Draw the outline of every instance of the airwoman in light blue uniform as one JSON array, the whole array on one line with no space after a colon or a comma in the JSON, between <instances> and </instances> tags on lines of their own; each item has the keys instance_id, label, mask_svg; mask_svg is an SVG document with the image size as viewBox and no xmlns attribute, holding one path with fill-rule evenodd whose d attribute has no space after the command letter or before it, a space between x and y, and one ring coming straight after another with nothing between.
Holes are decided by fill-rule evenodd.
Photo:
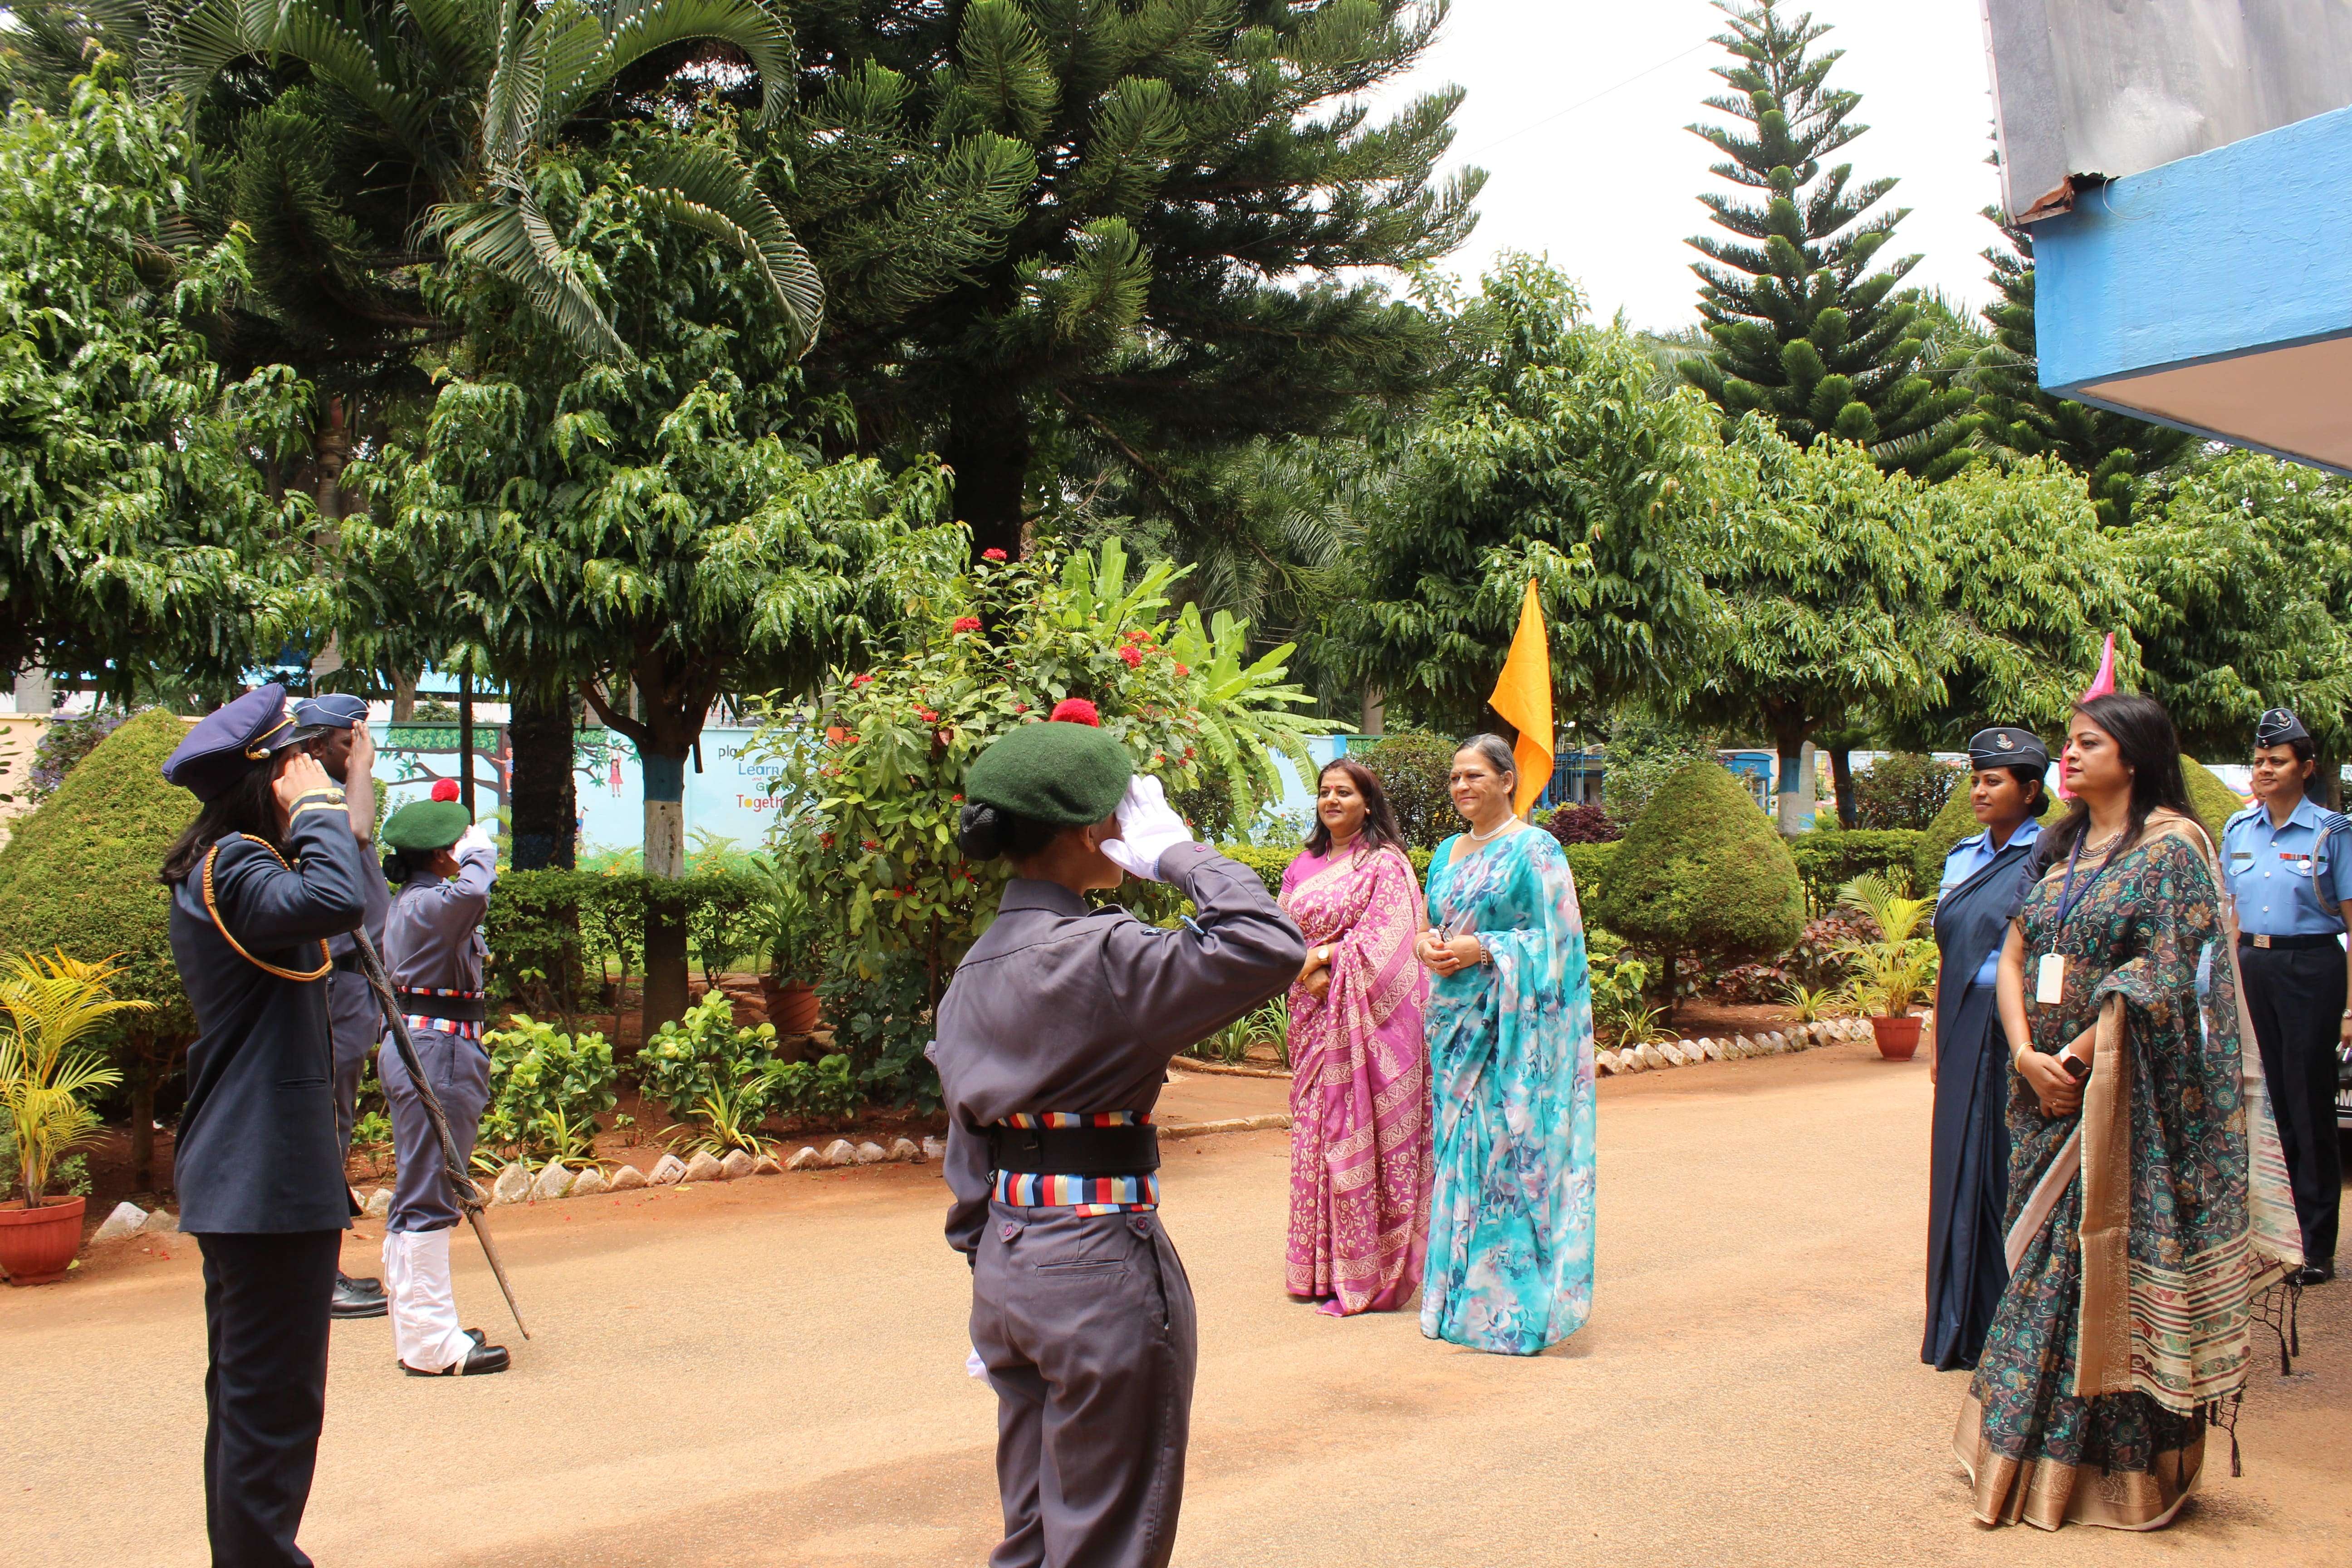
<instances>
[{"instance_id":1,"label":"airwoman in light blue uniform","mask_svg":"<svg viewBox=\"0 0 2352 1568\"><path fill-rule=\"evenodd\" d=\"M2342 1173L2335 1108L2339 1053L2352 1036L2341 904L2352 894L2352 821L2313 802L2305 792L2315 771L2315 746L2293 711L2273 708L2257 723L2252 774L2256 803L2229 818L2221 844L2223 868L2237 915L2245 995L2269 1085L2302 1230L2305 1262L2298 1282L2314 1285L2331 1279L2338 1228Z\"/></svg>"}]
</instances>

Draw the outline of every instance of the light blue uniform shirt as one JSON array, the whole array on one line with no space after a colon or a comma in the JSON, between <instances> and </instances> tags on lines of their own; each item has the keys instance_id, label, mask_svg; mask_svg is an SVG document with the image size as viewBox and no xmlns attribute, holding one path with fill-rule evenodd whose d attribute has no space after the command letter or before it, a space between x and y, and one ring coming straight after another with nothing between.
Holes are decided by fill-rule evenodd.
<instances>
[{"instance_id":1,"label":"light blue uniform shirt","mask_svg":"<svg viewBox=\"0 0 2352 1568\"><path fill-rule=\"evenodd\" d=\"M2229 818L2222 837L2221 856L2242 932L2277 936L2336 935L2345 931L2344 920L2323 906L2314 884L2313 853L2323 826L2333 823L2318 853L2317 877L2333 903L2352 897L2352 824L2305 798L2299 802L2284 826L2274 827L2266 806L2258 803Z\"/></svg>"},{"instance_id":2,"label":"light blue uniform shirt","mask_svg":"<svg viewBox=\"0 0 2352 1568\"><path fill-rule=\"evenodd\" d=\"M1989 829L1959 841L1947 856L1939 885L1939 894L1947 893L1990 865L1997 856L2011 845L2031 845L2038 840L2042 826L2040 819L2029 818L2017 828L2009 841L1997 848L1990 843ZM2000 944L1996 944L1969 983L1989 986L1996 984L2000 952Z\"/></svg>"}]
</instances>

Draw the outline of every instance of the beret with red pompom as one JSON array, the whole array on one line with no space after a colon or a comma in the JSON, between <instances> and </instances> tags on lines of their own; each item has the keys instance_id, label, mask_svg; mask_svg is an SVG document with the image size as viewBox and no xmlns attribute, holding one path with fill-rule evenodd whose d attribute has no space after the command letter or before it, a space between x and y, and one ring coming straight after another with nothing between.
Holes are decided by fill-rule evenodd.
<instances>
[{"instance_id":1,"label":"beret with red pompom","mask_svg":"<svg viewBox=\"0 0 2352 1568\"><path fill-rule=\"evenodd\" d=\"M1086 717L1073 720L1063 712L1073 705L1068 700L1056 707L1054 716L1065 721L1021 724L998 739L974 761L966 774L964 791L970 801L1030 821L1056 826L1084 826L1102 821L1116 810L1133 775L1133 763L1124 744L1100 728L1091 703L1078 702Z\"/></svg>"},{"instance_id":2,"label":"beret with red pompom","mask_svg":"<svg viewBox=\"0 0 2352 1568\"><path fill-rule=\"evenodd\" d=\"M459 786L457 781L452 779L441 779L435 782L431 789L431 799L436 802L457 802L459 798Z\"/></svg>"},{"instance_id":3,"label":"beret with red pompom","mask_svg":"<svg viewBox=\"0 0 2352 1568\"><path fill-rule=\"evenodd\" d=\"M1055 705L1049 715L1049 721L1073 722L1100 728L1099 713L1095 704L1085 698L1065 698Z\"/></svg>"}]
</instances>

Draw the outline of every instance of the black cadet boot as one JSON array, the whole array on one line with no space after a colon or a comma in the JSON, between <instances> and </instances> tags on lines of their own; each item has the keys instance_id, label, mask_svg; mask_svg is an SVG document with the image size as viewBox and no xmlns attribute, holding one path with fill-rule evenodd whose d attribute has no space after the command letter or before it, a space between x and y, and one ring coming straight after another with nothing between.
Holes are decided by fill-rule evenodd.
<instances>
[{"instance_id":1,"label":"black cadet boot","mask_svg":"<svg viewBox=\"0 0 2352 1568\"><path fill-rule=\"evenodd\" d=\"M504 1372L511 1366L509 1353L505 1347L487 1344L485 1335L478 1329L469 1329L465 1331L472 1342L472 1347L462 1361L436 1373L426 1372L401 1363L407 1375L415 1377L449 1376L478 1376Z\"/></svg>"},{"instance_id":2,"label":"black cadet boot","mask_svg":"<svg viewBox=\"0 0 2352 1568\"><path fill-rule=\"evenodd\" d=\"M379 1280L373 1279L353 1279L338 1271L331 1302L331 1317L338 1320L382 1317L388 1313L388 1300Z\"/></svg>"}]
</instances>

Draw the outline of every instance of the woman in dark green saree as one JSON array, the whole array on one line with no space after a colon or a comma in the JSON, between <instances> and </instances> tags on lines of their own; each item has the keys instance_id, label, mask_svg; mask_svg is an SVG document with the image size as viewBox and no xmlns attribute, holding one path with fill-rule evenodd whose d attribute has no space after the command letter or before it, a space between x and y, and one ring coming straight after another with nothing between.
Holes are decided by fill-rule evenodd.
<instances>
[{"instance_id":1,"label":"woman in dark green saree","mask_svg":"<svg viewBox=\"0 0 2352 1568\"><path fill-rule=\"evenodd\" d=\"M2279 1144L2239 996L2233 934L2209 841L2189 808L2169 716L2152 699L2116 695L2086 700L2071 721L2061 775L2078 804L2043 839L2043 874L2027 896L2002 950L1998 1004L2014 1068L2008 1114L2011 1156L2006 1250L2010 1271L1954 1440L1980 1522L2055 1528L2070 1521L2142 1531L2168 1525L2200 1476L2207 1423L2242 1389L2249 1367L2252 1295L2301 1261Z\"/></svg>"}]
</instances>

